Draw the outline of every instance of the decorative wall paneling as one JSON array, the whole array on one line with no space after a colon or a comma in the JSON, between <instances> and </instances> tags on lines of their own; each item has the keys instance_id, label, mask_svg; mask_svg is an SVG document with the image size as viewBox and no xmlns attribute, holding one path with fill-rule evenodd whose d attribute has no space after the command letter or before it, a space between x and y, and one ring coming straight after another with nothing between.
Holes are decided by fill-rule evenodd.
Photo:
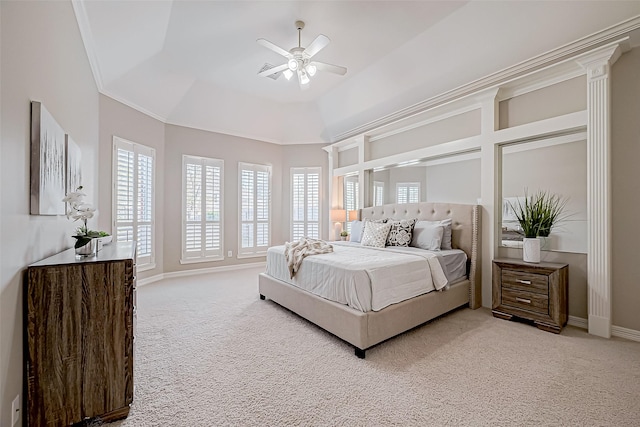
<instances>
[{"instance_id":1,"label":"decorative wall paneling","mask_svg":"<svg viewBox=\"0 0 640 427\"><path fill-rule=\"evenodd\" d=\"M586 38L571 49L564 47L554 54L549 53L530 60L528 66L521 64L488 77L483 83L476 82L404 110L346 134L343 139L324 148L329 154L331 185L346 174L358 174L361 187L359 206L367 206L369 170L419 159L424 160L480 150L481 163L481 204L483 208L483 300L486 307L491 305L491 260L497 256L499 240L497 206L501 208L501 145L587 132L589 198L588 214L590 235L595 236L589 243L588 265L589 311L589 333L606 337L610 336L611 322L610 212L609 187L610 104L609 83L610 67L621 53L628 49L627 38L606 44L606 38L621 34L622 30L618 29L598 38ZM584 76L587 75L587 109L511 127L500 129L500 102L521 95ZM371 142L380 142L390 135L410 134L421 126L476 110L480 111L479 122L480 134L448 141L379 158L371 158ZM358 149L358 163L337 168L336 159L341 151ZM627 31L640 28L640 20L630 20ZM341 205L341 197L331 197L334 206ZM502 81L492 86L485 83L493 81Z\"/></svg>"}]
</instances>

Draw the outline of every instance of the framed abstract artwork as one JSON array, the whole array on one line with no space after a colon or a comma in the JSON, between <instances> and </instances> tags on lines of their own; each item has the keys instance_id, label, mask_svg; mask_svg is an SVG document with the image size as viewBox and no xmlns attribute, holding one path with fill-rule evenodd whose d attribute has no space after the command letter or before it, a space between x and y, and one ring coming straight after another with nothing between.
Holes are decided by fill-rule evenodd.
<instances>
[{"instance_id":1,"label":"framed abstract artwork","mask_svg":"<svg viewBox=\"0 0 640 427\"><path fill-rule=\"evenodd\" d=\"M81 150L71 137L67 133L66 138L66 193L72 192L82 185L81 156Z\"/></svg>"},{"instance_id":2,"label":"framed abstract artwork","mask_svg":"<svg viewBox=\"0 0 640 427\"><path fill-rule=\"evenodd\" d=\"M41 103L33 100L31 106L31 169L30 214L35 215L65 215L65 205L62 201L66 194L65 187L65 132Z\"/></svg>"}]
</instances>

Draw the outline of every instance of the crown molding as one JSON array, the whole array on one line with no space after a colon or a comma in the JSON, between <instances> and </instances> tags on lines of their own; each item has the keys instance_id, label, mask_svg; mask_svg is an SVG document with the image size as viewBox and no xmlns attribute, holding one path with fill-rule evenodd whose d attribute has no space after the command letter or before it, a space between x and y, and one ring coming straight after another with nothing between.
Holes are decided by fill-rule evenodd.
<instances>
[{"instance_id":1,"label":"crown molding","mask_svg":"<svg viewBox=\"0 0 640 427\"><path fill-rule=\"evenodd\" d=\"M72 0L72 5L85 49L98 91L102 93L104 88L103 80L96 52L94 39L90 28L88 16L85 7L84 2L80 0Z\"/></svg>"},{"instance_id":2,"label":"crown molding","mask_svg":"<svg viewBox=\"0 0 640 427\"><path fill-rule=\"evenodd\" d=\"M541 69L571 58L588 50L616 40L635 30L640 29L640 14L622 22L572 42L491 74L428 99L352 129L338 134L332 138L332 142L339 142L407 118L431 109L445 105L455 100L469 96L475 93L498 85L507 81Z\"/></svg>"}]
</instances>

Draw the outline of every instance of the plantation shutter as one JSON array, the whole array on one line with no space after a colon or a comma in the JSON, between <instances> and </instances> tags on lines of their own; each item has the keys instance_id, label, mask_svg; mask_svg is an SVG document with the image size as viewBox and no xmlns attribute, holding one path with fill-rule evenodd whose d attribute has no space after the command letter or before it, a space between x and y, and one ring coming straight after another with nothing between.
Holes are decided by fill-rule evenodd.
<instances>
[{"instance_id":1,"label":"plantation shutter","mask_svg":"<svg viewBox=\"0 0 640 427\"><path fill-rule=\"evenodd\" d=\"M411 182L409 183L398 183L396 187L396 203L400 204L409 203L418 203L420 198L420 182Z\"/></svg>"},{"instance_id":2,"label":"plantation shutter","mask_svg":"<svg viewBox=\"0 0 640 427\"><path fill-rule=\"evenodd\" d=\"M114 137L113 194L113 235L117 242L137 241L137 265L141 267L148 266L153 269L155 240L154 231L154 208L155 150L149 147L128 141L118 137Z\"/></svg>"},{"instance_id":3,"label":"plantation shutter","mask_svg":"<svg viewBox=\"0 0 640 427\"><path fill-rule=\"evenodd\" d=\"M359 193L358 177L356 176L345 177L344 186L345 186L344 197L344 205L347 212L358 209ZM346 224L345 230L350 233L351 229L351 223L349 220Z\"/></svg>"},{"instance_id":4,"label":"plantation shutter","mask_svg":"<svg viewBox=\"0 0 640 427\"><path fill-rule=\"evenodd\" d=\"M292 241L298 240L302 237L307 237L316 239L320 239L320 190L321 168L291 168L291 175L292 197L292 222L291 237Z\"/></svg>"},{"instance_id":5,"label":"plantation shutter","mask_svg":"<svg viewBox=\"0 0 640 427\"><path fill-rule=\"evenodd\" d=\"M271 212L271 170L269 166L244 163L239 162L239 178L240 196L239 200L240 208L239 246L238 257L264 256L270 244Z\"/></svg>"},{"instance_id":6,"label":"plantation shutter","mask_svg":"<svg viewBox=\"0 0 640 427\"><path fill-rule=\"evenodd\" d=\"M382 206L384 203L384 183L379 181L374 181L374 206Z\"/></svg>"},{"instance_id":7,"label":"plantation shutter","mask_svg":"<svg viewBox=\"0 0 640 427\"><path fill-rule=\"evenodd\" d=\"M183 155L183 238L181 263L210 261L223 259L222 222L222 190L223 160Z\"/></svg>"}]
</instances>

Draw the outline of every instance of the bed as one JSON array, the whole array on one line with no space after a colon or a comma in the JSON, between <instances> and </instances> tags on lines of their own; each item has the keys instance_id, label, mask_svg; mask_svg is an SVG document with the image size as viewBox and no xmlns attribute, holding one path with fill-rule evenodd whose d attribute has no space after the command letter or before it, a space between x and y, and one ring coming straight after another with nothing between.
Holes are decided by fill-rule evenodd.
<instances>
[{"instance_id":1,"label":"bed","mask_svg":"<svg viewBox=\"0 0 640 427\"><path fill-rule=\"evenodd\" d=\"M452 222L452 247L463 251L466 255L466 276L447 284L443 290L436 290L390 304L384 303L377 307L355 307L348 302L354 298L347 296L345 301L336 302L286 281L272 271L259 274L259 293L261 299L269 299L301 316L354 346L356 356L364 359L366 350L384 341L462 306L466 306L475 309L481 306L480 209L475 205L436 203L416 203L412 204L395 204L366 208L360 211L361 219L378 220L388 218L396 220L411 219L434 221L450 218ZM342 245L335 241L334 250L341 252ZM315 257L323 257L323 255L315 255L305 259L302 264ZM366 300L366 296L359 299Z\"/></svg>"}]
</instances>

